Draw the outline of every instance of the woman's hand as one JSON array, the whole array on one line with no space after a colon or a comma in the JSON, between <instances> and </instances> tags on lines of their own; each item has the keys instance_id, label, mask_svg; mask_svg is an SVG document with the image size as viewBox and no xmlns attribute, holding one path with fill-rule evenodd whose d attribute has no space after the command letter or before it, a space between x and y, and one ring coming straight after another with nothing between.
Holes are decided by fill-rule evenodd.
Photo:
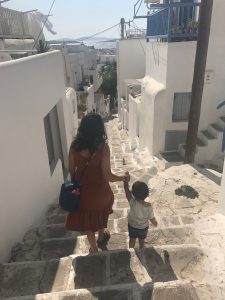
<instances>
[{"instance_id":1,"label":"woman's hand","mask_svg":"<svg viewBox=\"0 0 225 300\"><path fill-rule=\"evenodd\" d=\"M123 179L124 183L128 183L130 180L130 176L129 172L125 172L124 177Z\"/></svg>"}]
</instances>

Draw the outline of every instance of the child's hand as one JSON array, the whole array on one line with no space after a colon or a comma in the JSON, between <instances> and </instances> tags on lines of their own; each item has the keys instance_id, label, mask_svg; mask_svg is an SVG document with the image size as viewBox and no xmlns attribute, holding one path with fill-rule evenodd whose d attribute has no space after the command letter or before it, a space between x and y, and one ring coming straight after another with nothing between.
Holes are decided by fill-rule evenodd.
<instances>
[{"instance_id":1,"label":"child's hand","mask_svg":"<svg viewBox=\"0 0 225 300\"><path fill-rule=\"evenodd\" d=\"M159 226L158 225L158 223L156 219L154 218L152 219L150 219L151 224L155 227Z\"/></svg>"},{"instance_id":2,"label":"child's hand","mask_svg":"<svg viewBox=\"0 0 225 300\"><path fill-rule=\"evenodd\" d=\"M129 172L125 172L124 178L124 182L127 183L130 181L130 176Z\"/></svg>"}]
</instances>

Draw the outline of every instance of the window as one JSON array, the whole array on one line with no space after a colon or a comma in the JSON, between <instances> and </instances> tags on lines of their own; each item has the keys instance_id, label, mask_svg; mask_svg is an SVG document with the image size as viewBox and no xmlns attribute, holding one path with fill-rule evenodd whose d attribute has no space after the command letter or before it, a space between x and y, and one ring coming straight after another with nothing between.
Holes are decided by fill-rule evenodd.
<instances>
[{"instance_id":1,"label":"window","mask_svg":"<svg viewBox=\"0 0 225 300\"><path fill-rule=\"evenodd\" d=\"M56 165L59 158L61 160L63 168L63 171L65 171L64 164L63 154L61 138L60 133L59 122L58 117L57 108L56 106L45 116L44 121L44 125L46 142L48 157L51 174L53 174Z\"/></svg>"},{"instance_id":2,"label":"window","mask_svg":"<svg viewBox=\"0 0 225 300\"><path fill-rule=\"evenodd\" d=\"M93 79L93 75L90 75L90 82L92 85L94 80Z\"/></svg>"},{"instance_id":3,"label":"window","mask_svg":"<svg viewBox=\"0 0 225 300\"><path fill-rule=\"evenodd\" d=\"M50 118L49 113L44 119L44 123L45 133L47 148L49 163L50 166L53 162L54 158L54 151L53 140L52 135L50 122Z\"/></svg>"},{"instance_id":4,"label":"window","mask_svg":"<svg viewBox=\"0 0 225 300\"><path fill-rule=\"evenodd\" d=\"M176 93L174 94L173 113L172 118L173 122L188 121L190 109L191 97L191 93Z\"/></svg>"}]
</instances>

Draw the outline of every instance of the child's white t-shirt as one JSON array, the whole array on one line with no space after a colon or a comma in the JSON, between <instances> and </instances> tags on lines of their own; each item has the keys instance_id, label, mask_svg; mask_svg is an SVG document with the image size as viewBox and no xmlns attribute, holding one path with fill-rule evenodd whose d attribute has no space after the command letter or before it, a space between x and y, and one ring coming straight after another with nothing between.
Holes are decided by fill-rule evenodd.
<instances>
[{"instance_id":1,"label":"child's white t-shirt","mask_svg":"<svg viewBox=\"0 0 225 300\"><path fill-rule=\"evenodd\" d=\"M129 200L130 208L128 215L128 223L133 227L139 229L143 229L149 226L149 220L154 218L154 214L152 206L145 203L146 202L135 200L136 199L132 196L130 202Z\"/></svg>"}]
</instances>

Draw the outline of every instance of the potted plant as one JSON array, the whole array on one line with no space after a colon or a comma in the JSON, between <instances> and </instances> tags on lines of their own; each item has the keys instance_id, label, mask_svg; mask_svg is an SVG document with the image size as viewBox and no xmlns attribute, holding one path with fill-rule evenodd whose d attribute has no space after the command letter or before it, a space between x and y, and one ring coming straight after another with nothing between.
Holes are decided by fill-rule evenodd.
<instances>
[{"instance_id":1,"label":"potted plant","mask_svg":"<svg viewBox=\"0 0 225 300\"><path fill-rule=\"evenodd\" d=\"M87 109L87 108L86 104L84 104L80 103L79 105L78 103L78 117L79 119L82 118Z\"/></svg>"}]
</instances>

